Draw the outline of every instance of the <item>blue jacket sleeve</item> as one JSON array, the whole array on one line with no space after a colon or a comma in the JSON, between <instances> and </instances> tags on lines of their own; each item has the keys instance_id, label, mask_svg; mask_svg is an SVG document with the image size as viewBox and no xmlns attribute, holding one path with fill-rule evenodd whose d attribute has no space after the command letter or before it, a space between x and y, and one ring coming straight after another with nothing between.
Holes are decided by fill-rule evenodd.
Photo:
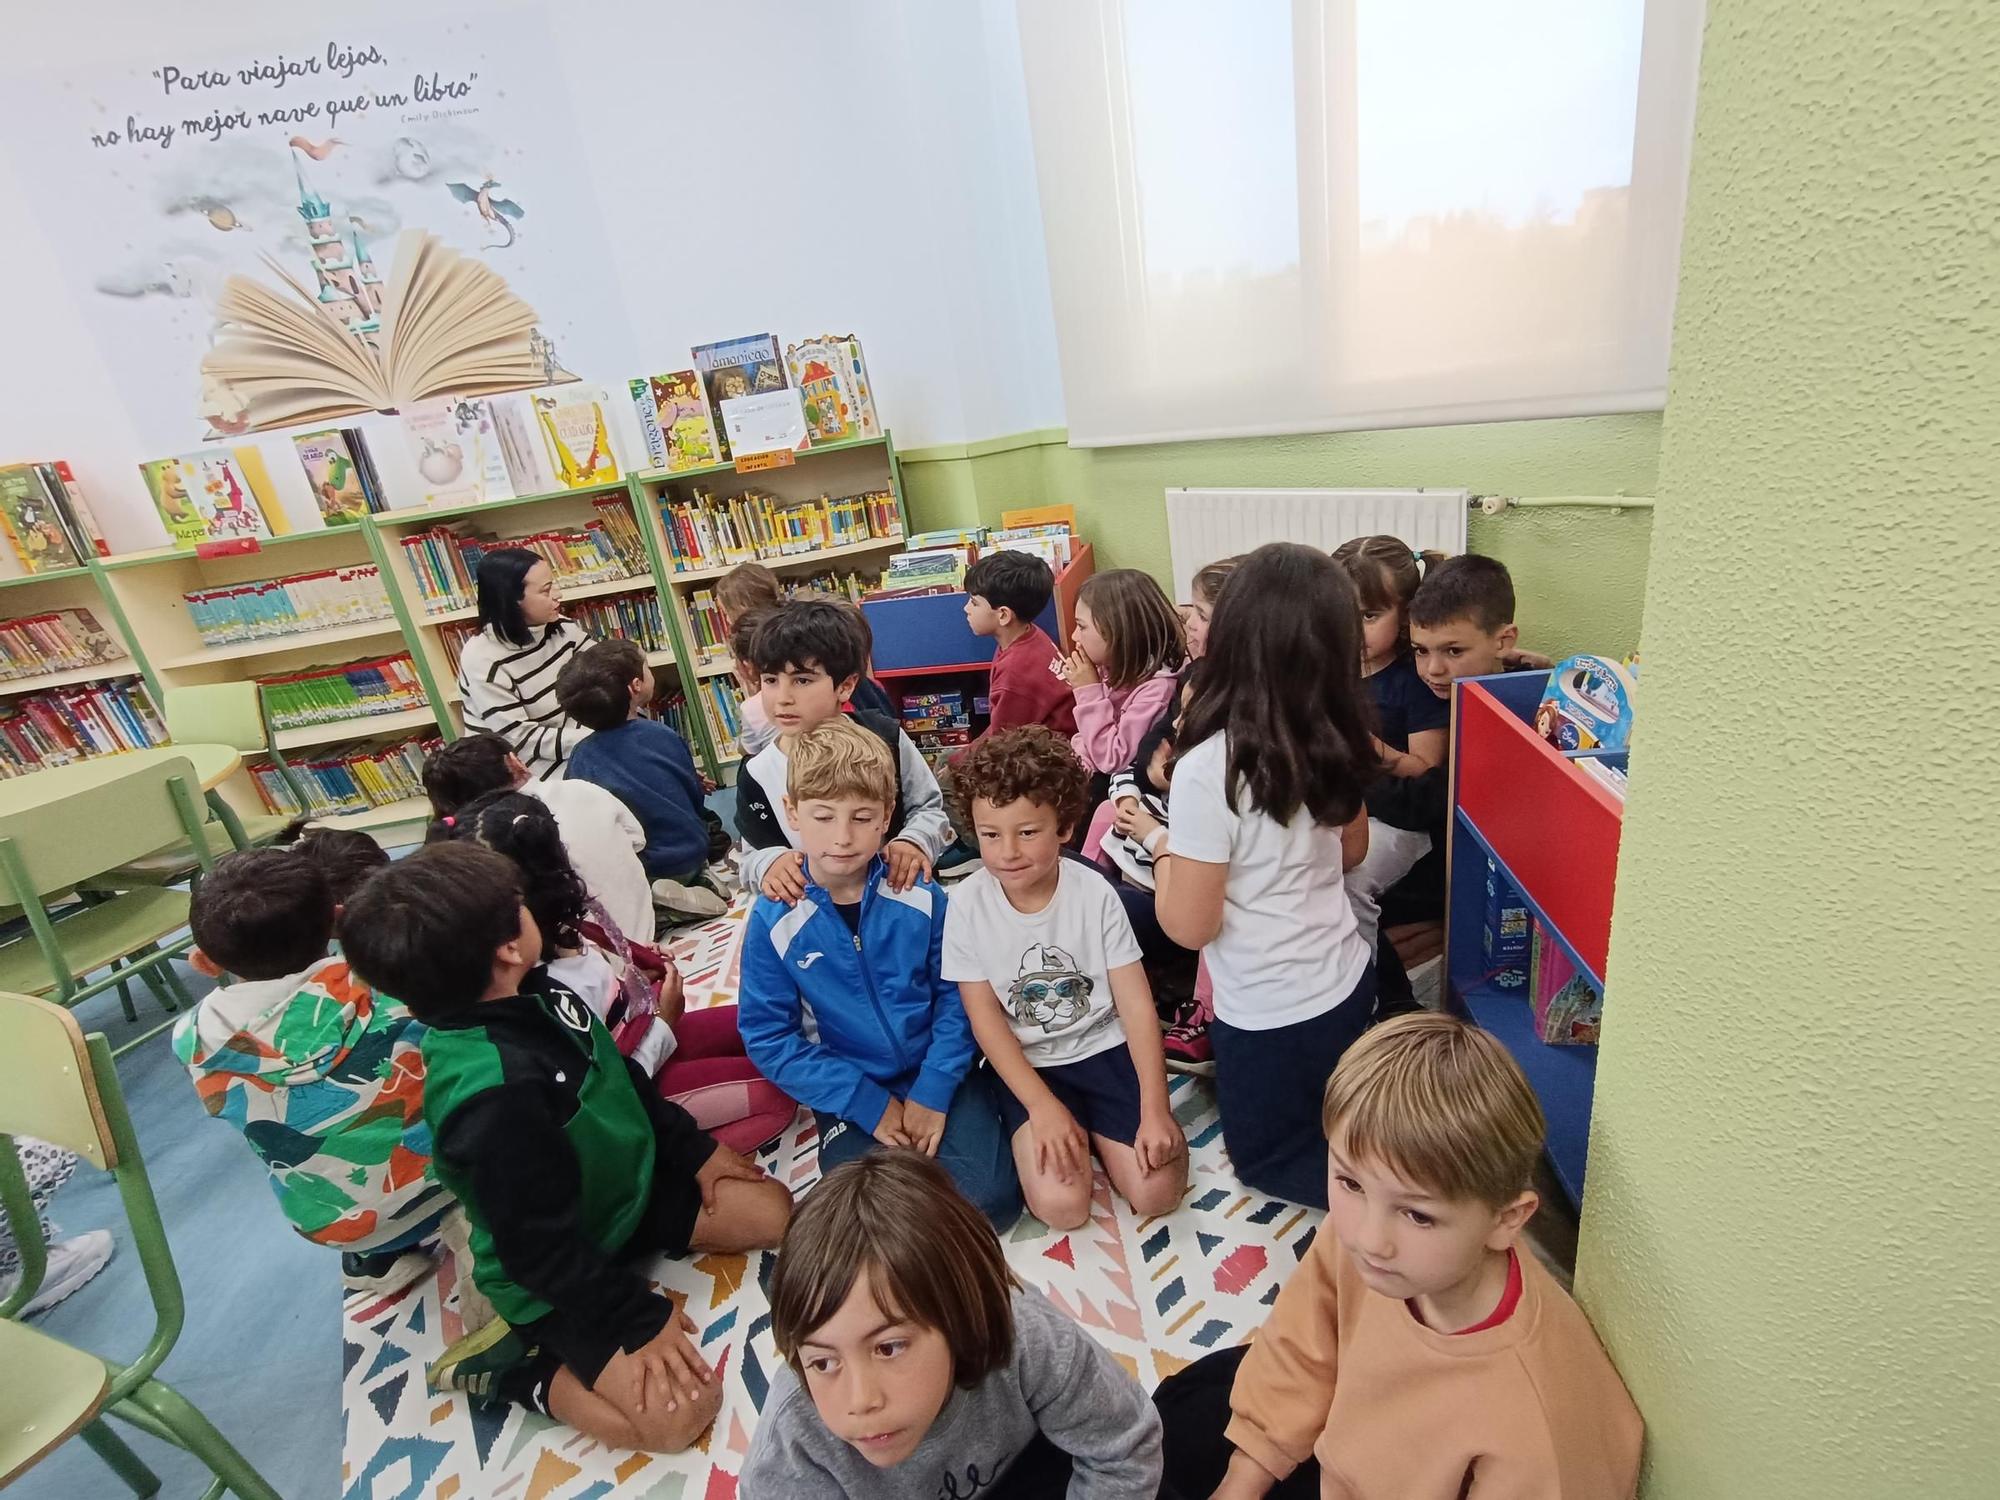
<instances>
[{"instance_id":1,"label":"blue jacket sleeve","mask_svg":"<svg viewBox=\"0 0 2000 1500\"><path fill-rule=\"evenodd\" d=\"M802 994L788 966L771 941L768 906L783 914L785 907L761 898L752 912L743 941L737 1022L748 1056L762 1074L795 1099L816 1110L834 1114L872 1132L889 1104L889 1092L852 1064L804 1036Z\"/></svg>"},{"instance_id":2,"label":"blue jacket sleeve","mask_svg":"<svg viewBox=\"0 0 2000 1500\"><path fill-rule=\"evenodd\" d=\"M915 1103L945 1113L975 1057L975 1044L969 1021L956 984L942 979L942 948L947 902L943 889L926 883L934 899L928 932L925 968L918 980L932 992L932 1040L908 1097Z\"/></svg>"}]
</instances>

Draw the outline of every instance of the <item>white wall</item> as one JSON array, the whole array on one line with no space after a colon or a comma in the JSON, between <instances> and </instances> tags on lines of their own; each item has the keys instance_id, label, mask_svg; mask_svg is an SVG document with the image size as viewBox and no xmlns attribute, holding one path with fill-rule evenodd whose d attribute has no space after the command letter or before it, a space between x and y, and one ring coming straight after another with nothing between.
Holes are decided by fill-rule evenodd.
<instances>
[{"instance_id":1,"label":"white wall","mask_svg":"<svg viewBox=\"0 0 2000 1500\"><path fill-rule=\"evenodd\" d=\"M1060 384L1013 9L1006 0L926 5L922 0L857 0L838 6L638 0L568 0L556 7L551 86L566 92L588 152L574 167L595 185L631 364L577 373L607 384L682 361L691 343L767 330L787 339L824 331L855 332L864 340L880 410L901 446L971 440L1062 423ZM120 373L85 325L37 221L61 204L35 201L10 154L35 150L33 118L0 117L0 201L9 225L0 256L0 461L65 456L77 467L117 551L159 545L164 539L136 470L143 452L121 396ZM477 25L484 4L308 5L289 0L78 0L63 6L11 7L2 33L7 69L145 64L209 43L234 51L263 42L299 48L393 29L400 15L449 13ZM312 507L286 442L264 442L293 519L311 525ZM837 103L858 154L851 166L830 161L822 148L827 108ZM665 160L657 145L668 128L708 143L694 160ZM620 455L640 451L632 428ZM753 183L724 177L733 162Z\"/></svg>"}]
</instances>

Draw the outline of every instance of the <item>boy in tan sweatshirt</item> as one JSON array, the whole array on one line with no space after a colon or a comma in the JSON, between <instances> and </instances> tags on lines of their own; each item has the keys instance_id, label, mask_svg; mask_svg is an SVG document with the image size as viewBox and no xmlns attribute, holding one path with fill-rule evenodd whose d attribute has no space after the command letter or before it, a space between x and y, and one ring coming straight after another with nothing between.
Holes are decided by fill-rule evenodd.
<instances>
[{"instance_id":1,"label":"boy in tan sweatshirt","mask_svg":"<svg viewBox=\"0 0 2000 1500\"><path fill-rule=\"evenodd\" d=\"M1396 1018L1367 1033L1345 1053L1328 1084L1322 1112L1329 1143L1329 1215L1253 1345L1208 1356L1160 1385L1166 1467L1189 1494L1216 1498L1314 1496L1353 1500L1609 1500L1635 1493L1643 1432L1641 1419L1584 1315L1517 1238L1539 1202L1528 1187L1546 1130L1539 1104L1514 1061L1492 1036L1452 1017L1422 1012Z\"/></svg>"}]
</instances>

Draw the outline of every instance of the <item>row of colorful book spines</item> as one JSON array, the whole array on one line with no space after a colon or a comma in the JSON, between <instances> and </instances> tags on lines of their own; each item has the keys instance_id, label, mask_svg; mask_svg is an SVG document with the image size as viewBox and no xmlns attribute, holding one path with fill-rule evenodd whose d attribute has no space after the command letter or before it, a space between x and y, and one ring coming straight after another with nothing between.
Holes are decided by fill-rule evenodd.
<instances>
[{"instance_id":1,"label":"row of colorful book spines","mask_svg":"<svg viewBox=\"0 0 2000 1500\"><path fill-rule=\"evenodd\" d=\"M92 638L109 639L86 609L55 614L15 618L0 624L0 677L13 679L87 667L125 654L121 648L110 659L90 643ZM80 617L66 620L65 615Z\"/></svg>"},{"instance_id":2,"label":"row of colorful book spines","mask_svg":"<svg viewBox=\"0 0 2000 1500\"><path fill-rule=\"evenodd\" d=\"M7 710L0 710L0 740L4 740L6 758L23 771L121 750L149 748L167 742L166 731L143 687L136 682L83 689L65 689L15 700Z\"/></svg>"},{"instance_id":3,"label":"row of colorful book spines","mask_svg":"<svg viewBox=\"0 0 2000 1500\"><path fill-rule=\"evenodd\" d=\"M582 532L563 534L562 538L543 536L503 539L487 542L457 536L445 529L403 539L404 556L427 608L447 599L455 601L451 607L466 607L475 594L477 569L486 552L504 547L524 547L546 560L558 579L574 582L600 582L645 571L644 553L628 554L596 523Z\"/></svg>"},{"instance_id":4,"label":"row of colorful book spines","mask_svg":"<svg viewBox=\"0 0 2000 1500\"><path fill-rule=\"evenodd\" d=\"M880 530L870 527L847 532L838 531L810 514L787 512L773 525L760 528L738 513L696 512L684 501L662 508L662 524L668 540L670 559L680 570L808 553L819 548L872 540L895 540L901 536L900 528Z\"/></svg>"},{"instance_id":5,"label":"row of colorful book spines","mask_svg":"<svg viewBox=\"0 0 2000 1500\"><path fill-rule=\"evenodd\" d=\"M421 775L424 758L443 743L438 738L422 739L413 737L373 753L344 756L291 765L289 782L276 765L253 765L250 770L259 795L270 812L293 816L308 813L316 815L360 811L423 795ZM294 794L294 787L304 793L304 806Z\"/></svg>"},{"instance_id":6,"label":"row of colorful book spines","mask_svg":"<svg viewBox=\"0 0 2000 1500\"><path fill-rule=\"evenodd\" d=\"M661 512L671 534L679 529L685 541L690 528L694 528L694 540L701 541L699 526L730 526L747 543L774 546L801 539L825 538L843 542L901 535L901 523L891 495L882 504L863 496L834 501L825 499L781 503L768 496L754 494L734 496L719 501L698 492L692 501L663 500Z\"/></svg>"},{"instance_id":7,"label":"row of colorful book spines","mask_svg":"<svg viewBox=\"0 0 2000 1500\"><path fill-rule=\"evenodd\" d=\"M324 628L388 616L392 609L378 569L373 564L362 567L183 594L191 621L206 643L216 644Z\"/></svg>"},{"instance_id":8,"label":"row of colorful book spines","mask_svg":"<svg viewBox=\"0 0 2000 1500\"><path fill-rule=\"evenodd\" d=\"M662 613L655 595L647 593L581 601L565 606L566 615L598 638L614 637L633 640L649 652L673 649ZM452 676L458 674L463 644L481 629L475 622L453 622L440 627L440 639Z\"/></svg>"},{"instance_id":9,"label":"row of colorful book spines","mask_svg":"<svg viewBox=\"0 0 2000 1500\"><path fill-rule=\"evenodd\" d=\"M427 699L410 657L404 655L372 663L351 665L333 672L273 681L260 679L267 712L275 727L290 727L376 712L390 712L423 705Z\"/></svg>"}]
</instances>

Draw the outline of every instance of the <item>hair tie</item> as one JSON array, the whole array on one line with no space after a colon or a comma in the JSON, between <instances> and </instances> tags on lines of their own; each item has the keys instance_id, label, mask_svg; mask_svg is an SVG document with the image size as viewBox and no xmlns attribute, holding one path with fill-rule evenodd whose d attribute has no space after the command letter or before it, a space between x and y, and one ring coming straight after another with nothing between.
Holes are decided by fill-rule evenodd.
<instances>
[{"instance_id":1,"label":"hair tie","mask_svg":"<svg viewBox=\"0 0 2000 1500\"><path fill-rule=\"evenodd\" d=\"M456 818L452 815L446 815L441 820L442 825L448 828L454 828L456 824Z\"/></svg>"}]
</instances>

